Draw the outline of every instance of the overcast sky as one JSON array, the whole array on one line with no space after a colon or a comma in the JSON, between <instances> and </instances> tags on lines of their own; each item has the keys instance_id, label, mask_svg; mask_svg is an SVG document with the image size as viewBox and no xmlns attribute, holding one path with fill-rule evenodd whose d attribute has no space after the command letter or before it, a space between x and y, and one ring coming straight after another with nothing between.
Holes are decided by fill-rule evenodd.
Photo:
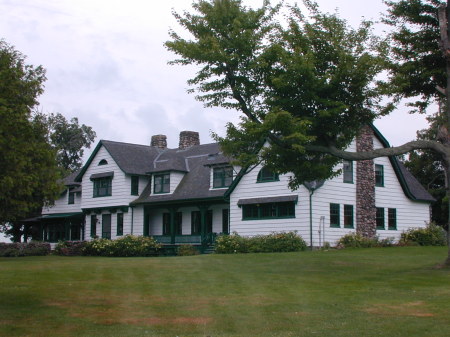
<instances>
[{"instance_id":1,"label":"overcast sky","mask_svg":"<svg viewBox=\"0 0 450 337\"><path fill-rule=\"evenodd\" d=\"M190 8L191 0L165 0L161 1L129 0L0 0L0 36L28 57L27 62L34 65L43 65L47 70L47 81L45 85L45 93L40 99L42 112L60 112L68 118L78 117L80 122L93 127L97 134L97 140L104 139L142 144L149 144L151 136L155 134L167 134L169 147L178 147L178 133L183 130L200 131L201 143L211 142L210 133L214 131L223 135L226 122L237 120L238 113L206 108L194 99L194 95L188 94L186 80L192 77L196 69L170 65L166 63L176 57L162 46L168 38L169 28L181 31L171 13L173 9L180 11ZM321 9L329 12L338 9L341 16L355 26L363 18L377 20L386 9L381 0L360 1L350 0L318 0ZM408 115L400 111L375 123L391 144L396 145L414 138L416 129L426 127L423 117ZM247 4L260 5L263 0L248 0Z\"/></svg>"}]
</instances>

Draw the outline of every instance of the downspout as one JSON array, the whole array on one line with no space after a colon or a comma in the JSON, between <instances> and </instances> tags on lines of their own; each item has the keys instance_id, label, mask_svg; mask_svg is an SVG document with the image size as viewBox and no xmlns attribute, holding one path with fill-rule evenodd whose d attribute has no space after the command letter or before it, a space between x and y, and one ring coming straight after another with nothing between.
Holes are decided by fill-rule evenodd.
<instances>
[{"instance_id":1,"label":"downspout","mask_svg":"<svg viewBox=\"0 0 450 337\"><path fill-rule=\"evenodd\" d=\"M312 216L312 196L314 193L314 189L311 189L309 195L309 213L310 221L310 250L313 250L313 233Z\"/></svg>"},{"instance_id":2,"label":"downspout","mask_svg":"<svg viewBox=\"0 0 450 337\"><path fill-rule=\"evenodd\" d=\"M131 206L131 211L132 209L131 216L131 233L129 234L133 235L134 221L134 206Z\"/></svg>"},{"instance_id":3,"label":"downspout","mask_svg":"<svg viewBox=\"0 0 450 337\"><path fill-rule=\"evenodd\" d=\"M309 201L310 221L310 249L313 250L313 239L312 212L312 196L315 190L316 190L322 186L323 186L324 182L324 180L313 180L315 181L308 182L304 182L303 184L308 190L310 192L309 197Z\"/></svg>"}]
</instances>

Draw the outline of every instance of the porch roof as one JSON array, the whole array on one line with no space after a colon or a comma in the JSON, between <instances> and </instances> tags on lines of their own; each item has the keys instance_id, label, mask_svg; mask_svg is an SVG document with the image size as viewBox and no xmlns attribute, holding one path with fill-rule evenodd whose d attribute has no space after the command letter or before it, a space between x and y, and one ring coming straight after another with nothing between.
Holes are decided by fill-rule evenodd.
<instances>
[{"instance_id":1,"label":"porch roof","mask_svg":"<svg viewBox=\"0 0 450 337\"><path fill-rule=\"evenodd\" d=\"M297 202L298 198L298 195L283 195L285 196L281 196L261 197L257 198L239 199L237 204L238 206L252 204L262 204L266 203L283 202Z\"/></svg>"},{"instance_id":2,"label":"porch roof","mask_svg":"<svg viewBox=\"0 0 450 337\"><path fill-rule=\"evenodd\" d=\"M47 219L62 218L66 218L78 216L82 216L84 214L81 212L72 212L70 213L61 213L49 214L45 214L40 217L42 219Z\"/></svg>"}]
</instances>

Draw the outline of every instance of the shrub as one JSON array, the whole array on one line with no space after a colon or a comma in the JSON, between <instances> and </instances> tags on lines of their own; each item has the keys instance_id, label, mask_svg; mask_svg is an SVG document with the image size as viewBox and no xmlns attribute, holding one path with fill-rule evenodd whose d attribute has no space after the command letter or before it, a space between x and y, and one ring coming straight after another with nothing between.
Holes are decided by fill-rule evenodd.
<instances>
[{"instance_id":1,"label":"shrub","mask_svg":"<svg viewBox=\"0 0 450 337\"><path fill-rule=\"evenodd\" d=\"M268 235L259 235L252 237L242 237L235 233L231 235L223 235L218 237L215 244L215 252L224 254L235 253L245 253L278 252L291 252L305 250L306 248L306 244L302 238L295 232L282 232L278 233L272 233Z\"/></svg>"},{"instance_id":2,"label":"shrub","mask_svg":"<svg viewBox=\"0 0 450 337\"><path fill-rule=\"evenodd\" d=\"M415 244L423 246L442 246L446 245L446 234L445 230L441 227L434 224L435 223L429 223L426 228L413 228L409 229L401 234L400 244L407 245Z\"/></svg>"},{"instance_id":3,"label":"shrub","mask_svg":"<svg viewBox=\"0 0 450 337\"><path fill-rule=\"evenodd\" d=\"M86 246L87 242L83 241L59 241L55 248L55 254L59 255L68 256L78 256L82 255L83 251L83 248Z\"/></svg>"},{"instance_id":4,"label":"shrub","mask_svg":"<svg viewBox=\"0 0 450 337\"><path fill-rule=\"evenodd\" d=\"M156 256L161 246L154 238L141 236L127 235L115 240L104 239L102 238L86 242L86 243L82 250L83 255L100 256L128 257L137 256Z\"/></svg>"},{"instance_id":5,"label":"shrub","mask_svg":"<svg viewBox=\"0 0 450 337\"><path fill-rule=\"evenodd\" d=\"M49 255L51 248L49 243L39 242L30 242L28 243L0 243L0 257L10 257L33 256L38 256Z\"/></svg>"},{"instance_id":6,"label":"shrub","mask_svg":"<svg viewBox=\"0 0 450 337\"><path fill-rule=\"evenodd\" d=\"M180 245L177 250L177 255L180 256L187 256L198 255L199 253L198 249L195 247L191 245Z\"/></svg>"},{"instance_id":7,"label":"shrub","mask_svg":"<svg viewBox=\"0 0 450 337\"><path fill-rule=\"evenodd\" d=\"M367 238L358 233L349 233L340 238L337 245L338 248L359 248L382 247L388 247L394 245L394 238L387 238L379 240L379 237Z\"/></svg>"}]
</instances>

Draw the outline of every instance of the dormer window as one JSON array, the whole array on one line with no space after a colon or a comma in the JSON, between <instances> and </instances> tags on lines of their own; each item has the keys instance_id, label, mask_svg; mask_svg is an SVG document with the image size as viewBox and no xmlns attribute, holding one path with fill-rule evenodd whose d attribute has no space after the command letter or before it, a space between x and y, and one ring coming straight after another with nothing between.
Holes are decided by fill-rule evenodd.
<instances>
[{"instance_id":1,"label":"dormer window","mask_svg":"<svg viewBox=\"0 0 450 337\"><path fill-rule=\"evenodd\" d=\"M165 193L169 193L170 191L170 174L166 173L167 174L158 174L154 176L154 193L156 194Z\"/></svg>"},{"instance_id":2,"label":"dormer window","mask_svg":"<svg viewBox=\"0 0 450 337\"><path fill-rule=\"evenodd\" d=\"M268 182L279 181L279 176L278 174L273 172L267 168L265 167L263 167L259 172L257 178L257 182Z\"/></svg>"},{"instance_id":3,"label":"dormer window","mask_svg":"<svg viewBox=\"0 0 450 337\"><path fill-rule=\"evenodd\" d=\"M102 159L102 161L101 159L98 165L100 166L103 165L107 165L108 163L106 159Z\"/></svg>"},{"instance_id":4,"label":"dormer window","mask_svg":"<svg viewBox=\"0 0 450 337\"><path fill-rule=\"evenodd\" d=\"M213 188L225 188L230 186L232 182L233 178L233 169L230 165L225 167L217 167L213 169Z\"/></svg>"}]
</instances>

